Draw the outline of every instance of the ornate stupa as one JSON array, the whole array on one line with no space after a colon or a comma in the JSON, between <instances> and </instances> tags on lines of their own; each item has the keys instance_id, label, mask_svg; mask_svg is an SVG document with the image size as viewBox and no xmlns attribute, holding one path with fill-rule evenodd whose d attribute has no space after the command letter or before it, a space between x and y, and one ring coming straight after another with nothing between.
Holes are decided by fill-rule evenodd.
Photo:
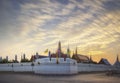
<instances>
[{"instance_id":1,"label":"ornate stupa","mask_svg":"<svg viewBox=\"0 0 120 83\"><path fill-rule=\"evenodd\" d=\"M117 54L116 62L115 60L114 66L116 67L120 67L120 63L118 55Z\"/></svg>"},{"instance_id":2,"label":"ornate stupa","mask_svg":"<svg viewBox=\"0 0 120 83\"><path fill-rule=\"evenodd\" d=\"M51 56L53 58L59 57L60 58L67 58L67 54L64 54L62 51L61 47L61 43L60 40L58 44L58 48L56 52L57 53L52 53Z\"/></svg>"},{"instance_id":3,"label":"ornate stupa","mask_svg":"<svg viewBox=\"0 0 120 83\"><path fill-rule=\"evenodd\" d=\"M50 50L48 53L48 56L50 56L46 58L36 59L35 62L34 72L38 74L77 74L78 73L77 66L77 61L73 59L67 57L68 54L66 54L62 53L61 48L61 43L60 40L58 44L58 48L56 52L57 53L51 54ZM67 51L68 52L69 52L68 48Z\"/></svg>"}]
</instances>

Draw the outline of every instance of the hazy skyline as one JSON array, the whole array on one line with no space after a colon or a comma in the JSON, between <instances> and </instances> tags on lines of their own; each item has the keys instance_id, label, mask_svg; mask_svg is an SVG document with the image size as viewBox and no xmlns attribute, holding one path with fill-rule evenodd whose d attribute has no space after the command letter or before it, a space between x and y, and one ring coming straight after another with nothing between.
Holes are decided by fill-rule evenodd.
<instances>
[{"instance_id":1,"label":"hazy skyline","mask_svg":"<svg viewBox=\"0 0 120 83\"><path fill-rule=\"evenodd\" d=\"M14 59L14 55L17 54L19 59L21 55L21 53L25 53L29 57L37 52L40 54L44 54L44 51L47 49L52 50L50 51L55 52L57 48L58 41L60 40L62 44L62 49L65 53L69 43L69 46L72 53L75 49L77 45L78 49L78 53L86 55L91 55L93 58L93 60L98 61L102 57L106 58L112 63L114 63L117 54L120 54L120 0L0 0L0 51L0 55L4 58L9 55L10 59Z\"/></svg>"}]
</instances>

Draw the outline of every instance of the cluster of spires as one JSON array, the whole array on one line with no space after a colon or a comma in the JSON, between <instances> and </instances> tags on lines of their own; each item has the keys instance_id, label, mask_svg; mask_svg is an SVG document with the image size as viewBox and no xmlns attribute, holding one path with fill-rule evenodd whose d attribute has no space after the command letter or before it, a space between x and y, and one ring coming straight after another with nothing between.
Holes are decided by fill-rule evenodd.
<instances>
[{"instance_id":1,"label":"cluster of spires","mask_svg":"<svg viewBox=\"0 0 120 83\"><path fill-rule=\"evenodd\" d=\"M116 62L114 64L115 66L119 66L120 64L119 58L117 54Z\"/></svg>"},{"instance_id":2,"label":"cluster of spires","mask_svg":"<svg viewBox=\"0 0 120 83\"><path fill-rule=\"evenodd\" d=\"M56 57L58 61L58 58L62 56L61 43L59 40L58 46L57 53L56 51L57 56ZM68 44L67 52L67 56L64 57L64 59L65 61L68 56L70 59L70 51L69 46ZM22 57L21 55L21 60L26 60L26 57L24 53ZM115 64L119 64L118 63L120 64L120 62L117 54L117 58ZM51 52L49 50L48 55L50 58L50 62L51 60ZM17 59L17 55L15 55L15 57L14 61L17 62L18 62ZM76 46L75 55L79 54L77 52L77 48ZM93 61L91 56L90 55L89 61L93 62L91 61ZM8 56L6 56L6 60L8 61ZM73 54L74 56L74 53ZM38 54L37 53L37 55L38 55Z\"/></svg>"},{"instance_id":3,"label":"cluster of spires","mask_svg":"<svg viewBox=\"0 0 120 83\"><path fill-rule=\"evenodd\" d=\"M59 40L58 46L58 50L57 48L56 55L57 63L59 63L58 58L62 57L61 42ZM64 61L66 61L66 58L69 57L70 59L70 51L69 46L68 44L67 52L67 56L64 56ZM50 59L51 62L51 59L52 55L50 51L49 50L48 55Z\"/></svg>"}]
</instances>

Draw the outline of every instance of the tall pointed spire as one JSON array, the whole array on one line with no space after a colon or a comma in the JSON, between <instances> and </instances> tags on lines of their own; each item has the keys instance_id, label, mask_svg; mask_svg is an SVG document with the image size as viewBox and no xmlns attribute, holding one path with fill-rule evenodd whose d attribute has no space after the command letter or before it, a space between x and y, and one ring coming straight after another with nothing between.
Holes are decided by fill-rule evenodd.
<instances>
[{"instance_id":1,"label":"tall pointed spire","mask_svg":"<svg viewBox=\"0 0 120 83\"><path fill-rule=\"evenodd\" d=\"M93 62L91 55L90 54L89 62Z\"/></svg>"},{"instance_id":2,"label":"tall pointed spire","mask_svg":"<svg viewBox=\"0 0 120 83\"><path fill-rule=\"evenodd\" d=\"M68 43L67 53L67 57L71 58L70 57L70 52L69 45Z\"/></svg>"},{"instance_id":3,"label":"tall pointed spire","mask_svg":"<svg viewBox=\"0 0 120 83\"><path fill-rule=\"evenodd\" d=\"M119 62L119 57L118 56L120 55L117 54L116 62Z\"/></svg>"},{"instance_id":4,"label":"tall pointed spire","mask_svg":"<svg viewBox=\"0 0 120 83\"><path fill-rule=\"evenodd\" d=\"M116 60L114 64L114 66L120 66L120 64L118 54L117 55Z\"/></svg>"},{"instance_id":5,"label":"tall pointed spire","mask_svg":"<svg viewBox=\"0 0 120 83\"><path fill-rule=\"evenodd\" d=\"M58 51L58 56L61 57L61 42L59 40L58 48L57 53Z\"/></svg>"},{"instance_id":6,"label":"tall pointed spire","mask_svg":"<svg viewBox=\"0 0 120 83\"><path fill-rule=\"evenodd\" d=\"M77 46L76 49L75 53L77 56Z\"/></svg>"},{"instance_id":7,"label":"tall pointed spire","mask_svg":"<svg viewBox=\"0 0 120 83\"><path fill-rule=\"evenodd\" d=\"M23 58L25 61L26 57L25 52L23 55Z\"/></svg>"},{"instance_id":8,"label":"tall pointed spire","mask_svg":"<svg viewBox=\"0 0 120 83\"><path fill-rule=\"evenodd\" d=\"M58 49L60 50L61 53L61 42L59 41Z\"/></svg>"}]
</instances>

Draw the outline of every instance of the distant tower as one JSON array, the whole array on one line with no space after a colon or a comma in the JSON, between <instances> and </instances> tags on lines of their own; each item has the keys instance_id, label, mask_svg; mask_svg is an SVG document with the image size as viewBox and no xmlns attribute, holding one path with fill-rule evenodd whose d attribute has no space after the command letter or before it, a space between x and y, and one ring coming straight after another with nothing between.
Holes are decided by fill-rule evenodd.
<instances>
[{"instance_id":1,"label":"distant tower","mask_svg":"<svg viewBox=\"0 0 120 83\"><path fill-rule=\"evenodd\" d=\"M77 46L76 49L75 53L77 56Z\"/></svg>"},{"instance_id":2,"label":"distant tower","mask_svg":"<svg viewBox=\"0 0 120 83\"><path fill-rule=\"evenodd\" d=\"M24 53L23 55L23 59L25 60L26 59L26 55Z\"/></svg>"},{"instance_id":3,"label":"distant tower","mask_svg":"<svg viewBox=\"0 0 120 83\"><path fill-rule=\"evenodd\" d=\"M59 40L58 49L58 56L61 57L61 42Z\"/></svg>"},{"instance_id":4,"label":"distant tower","mask_svg":"<svg viewBox=\"0 0 120 83\"><path fill-rule=\"evenodd\" d=\"M59 43L58 48L61 53L61 42L59 40Z\"/></svg>"},{"instance_id":5,"label":"distant tower","mask_svg":"<svg viewBox=\"0 0 120 83\"><path fill-rule=\"evenodd\" d=\"M119 62L119 58L117 54L116 62Z\"/></svg>"},{"instance_id":6,"label":"distant tower","mask_svg":"<svg viewBox=\"0 0 120 83\"><path fill-rule=\"evenodd\" d=\"M68 44L67 53L67 57L71 58L70 57L70 51L69 46Z\"/></svg>"},{"instance_id":7,"label":"distant tower","mask_svg":"<svg viewBox=\"0 0 120 83\"><path fill-rule=\"evenodd\" d=\"M35 57L37 60L39 57L39 55L37 51Z\"/></svg>"},{"instance_id":8,"label":"distant tower","mask_svg":"<svg viewBox=\"0 0 120 83\"><path fill-rule=\"evenodd\" d=\"M17 55L15 55L15 61L17 61Z\"/></svg>"},{"instance_id":9,"label":"distant tower","mask_svg":"<svg viewBox=\"0 0 120 83\"><path fill-rule=\"evenodd\" d=\"M2 57L0 57L0 63L2 61Z\"/></svg>"},{"instance_id":10,"label":"distant tower","mask_svg":"<svg viewBox=\"0 0 120 83\"><path fill-rule=\"evenodd\" d=\"M37 51L36 54L37 55L39 55Z\"/></svg>"},{"instance_id":11,"label":"distant tower","mask_svg":"<svg viewBox=\"0 0 120 83\"><path fill-rule=\"evenodd\" d=\"M48 55L50 59L51 62L51 52L49 50Z\"/></svg>"},{"instance_id":12,"label":"distant tower","mask_svg":"<svg viewBox=\"0 0 120 83\"><path fill-rule=\"evenodd\" d=\"M90 63L93 62L91 55L90 56L89 61Z\"/></svg>"},{"instance_id":13,"label":"distant tower","mask_svg":"<svg viewBox=\"0 0 120 83\"><path fill-rule=\"evenodd\" d=\"M118 54L115 62L114 65L114 66L119 67L119 63L120 65Z\"/></svg>"},{"instance_id":14,"label":"distant tower","mask_svg":"<svg viewBox=\"0 0 120 83\"><path fill-rule=\"evenodd\" d=\"M6 60L8 61L8 56L6 56Z\"/></svg>"}]
</instances>

